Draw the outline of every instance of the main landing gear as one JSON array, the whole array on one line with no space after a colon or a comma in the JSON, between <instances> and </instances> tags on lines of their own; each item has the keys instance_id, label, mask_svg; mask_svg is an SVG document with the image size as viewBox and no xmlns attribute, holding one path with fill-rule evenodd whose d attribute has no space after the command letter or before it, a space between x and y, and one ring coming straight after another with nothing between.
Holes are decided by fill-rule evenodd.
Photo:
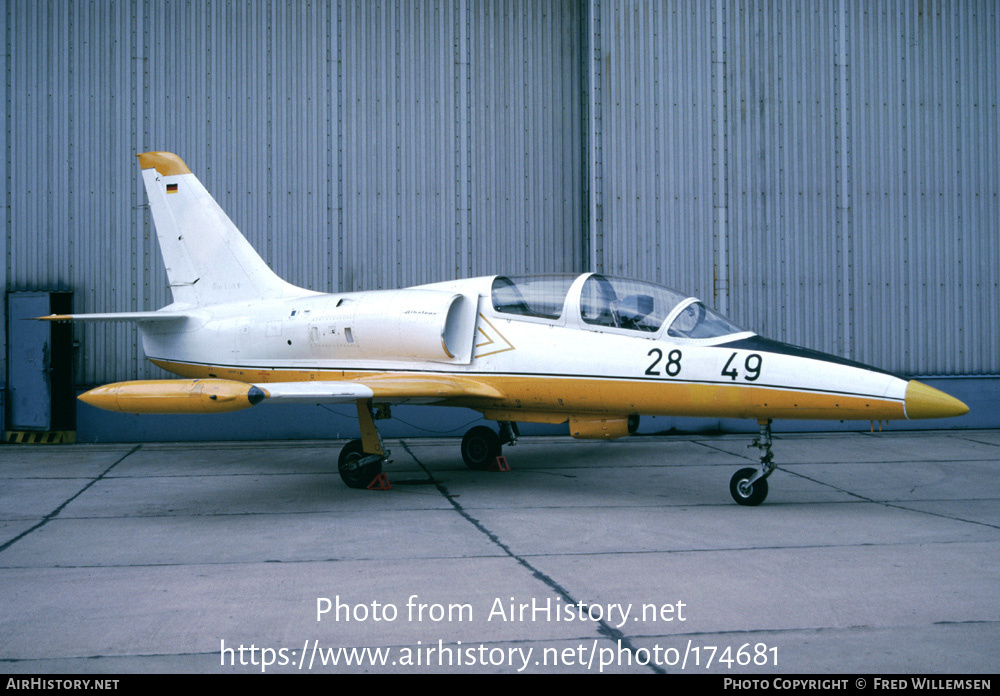
<instances>
[{"instance_id":1,"label":"main landing gear","mask_svg":"<svg viewBox=\"0 0 1000 696\"><path fill-rule=\"evenodd\" d=\"M390 463L390 451L384 448L381 437L374 423L370 402L357 401L357 409L362 438L348 442L341 451L338 462L338 470L343 481L348 487L361 489L375 487L376 481L380 478L384 465ZM380 410L378 417L388 417L388 410L384 413Z\"/></svg>"},{"instance_id":2,"label":"main landing gear","mask_svg":"<svg viewBox=\"0 0 1000 696\"><path fill-rule=\"evenodd\" d=\"M384 454L365 454L362 439L356 439L347 443L341 451L338 462L339 473L344 483L350 488L367 488L382 472L384 462L389 463L387 450Z\"/></svg>"},{"instance_id":3,"label":"main landing gear","mask_svg":"<svg viewBox=\"0 0 1000 696\"><path fill-rule=\"evenodd\" d=\"M749 447L757 447L760 451L760 469L750 467L738 470L730 482L730 491L733 498L738 504L752 506L760 505L765 499L768 493L767 479L776 467L771 450L771 420L758 420L760 434Z\"/></svg>"},{"instance_id":4,"label":"main landing gear","mask_svg":"<svg viewBox=\"0 0 1000 696\"><path fill-rule=\"evenodd\" d=\"M500 421L500 435L487 426L477 426L469 430L462 439L461 451L464 462L471 470L486 470L502 454L502 445L507 444L514 445L519 435L516 423L508 421Z\"/></svg>"},{"instance_id":5,"label":"main landing gear","mask_svg":"<svg viewBox=\"0 0 1000 696\"><path fill-rule=\"evenodd\" d=\"M383 490L389 487L383 473L383 467L391 462L390 451L385 449L374 420L392 417L388 406L379 406L377 413L373 413L371 401L358 401L356 405L362 437L349 442L342 448L338 462L339 475L348 487L359 489L374 488ZM478 426L469 430L463 438L461 447L462 457L468 467L477 470L486 470L495 464L505 444L514 445L519 435L516 422L501 421L499 434L487 426Z\"/></svg>"}]
</instances>

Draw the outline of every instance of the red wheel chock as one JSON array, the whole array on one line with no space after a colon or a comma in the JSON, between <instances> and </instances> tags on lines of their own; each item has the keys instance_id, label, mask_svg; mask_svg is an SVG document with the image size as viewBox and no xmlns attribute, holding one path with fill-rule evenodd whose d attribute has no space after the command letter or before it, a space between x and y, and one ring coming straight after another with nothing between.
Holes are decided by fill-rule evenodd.
<instances>
[{"instance_id":1,"label":"red wheel chock","mask_svg":"<svg viewBox=\"0 0 1000 696\"><path fill-rule=\"evenodd\" d=\"M381 473L371 481L367 487L368 490L391 490L392 487L385 473Z\"/></svg>"},{"instance_id":2,"label":"red wheel chock","mask_svg":"<svg viewBox=\"0 0 1000 696\"><path fill-rule=\"evenodd\" d=\"M491 471L501 472L512 471L507 461L505 456L501 455L495 458L494 462L489 465L488 470Z\"/></svg>"}]
</instances>

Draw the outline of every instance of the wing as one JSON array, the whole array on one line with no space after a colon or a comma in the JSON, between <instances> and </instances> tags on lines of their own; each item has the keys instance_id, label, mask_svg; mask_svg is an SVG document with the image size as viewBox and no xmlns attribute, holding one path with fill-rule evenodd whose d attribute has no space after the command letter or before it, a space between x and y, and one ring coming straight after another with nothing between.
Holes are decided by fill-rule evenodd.
<instances>
[{"instance_id":1,"label":"wing","mask_svg":"<svg viewBox=\"0 0 1000 696\"><path fill-rule=\"evenodd\" d=\"M457 398L498 398L502 396L496 388L478 380L451 375L439 377L428 375L387 374L370 376L359 380L343 381L323 381L260 383L254 385L266 394L264 401L308 403L337 403L352 402L361 399L374 399L387 403L430 403Z\"/></svg>"}]
</instances>

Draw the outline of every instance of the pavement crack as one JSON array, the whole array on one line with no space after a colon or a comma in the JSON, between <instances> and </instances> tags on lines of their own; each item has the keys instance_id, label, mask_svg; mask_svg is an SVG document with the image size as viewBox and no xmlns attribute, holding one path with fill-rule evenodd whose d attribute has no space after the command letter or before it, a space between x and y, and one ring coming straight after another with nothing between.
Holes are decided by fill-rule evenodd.
<instances>
[{"instance_id":1,"label":"pavement crack","mask_svg":"<svg viewBox=\"0 0 1000 696\"><path fill-rule=\"evenodd\" d=\"M4 552L11 546L23 538L40 528L59 515L66 506L90 488L91 486L105 478L107 474L119 464L140 449L142 445L135 446L129 451L113 463L99 475L89 481L78 491L66 500L36 524L8 541L0 545L0 553Z\"/></svg>"},{"instance_id":2,"label":"pavement crack","mask_svg":"<svg viewBox=\"0 0 1000 696\"><path fill-rule=\"evenodd\" d=\"M978 439L970 435L964 435L966 434L959 435L957 434L952 436L956 439L972 442L989 446L993 447L997 447L999 445L995 442L992 442L985 440Z\"/></svg>"},{"instance_id":3,"label":"pavement crack","mask_svg":"<svg viewBox=\"0 0 1000 696\"><path fill-rule=\"evenodd\" d=\"M559 584L556 580L533 565L525 558L514 552L479 520L471 515L455 498L443 483L439 482L425 465L412 451L405 440L401 440L400 444L426 474L435 487L449 502L456 512L483 534L508 556L528 571L537 579L557 594L569 605L575 605L581 603L568 590ZM596 622L600 636L617 642L630 653L637 658L637 649L625 634L602 619ZM661 674L667 673L664 669L650 660L648 665L653 672Z\"/></svg>"},{"instance_id":4,"label":"pavement crack","mask_svg":"<svg viewBox=\"0 0 1000 696\"><path fill-rule=\"evenodd\" d=\"M735 453L704 441L694 440L694 443L712 450L724 453L733 456L755 462L759 461L759 456L753 456L740 452Z\"/></svg>"},{"instance_id":5,"label":"pavement crack","mask_svg":"<svg viewBox=\"0 0 1000 696\"><path fill-rule=\"evenodd\" d=\"M951 515L924 510L908 506L904 504L875 499L861 495L840 487L788 469L780 469L786 473L832 489L858 499L864 502L872 503L925 515L947 519L994 529L1000 529L1000 525L974 520L967 519Z\"/></svg>"}]
</instances>

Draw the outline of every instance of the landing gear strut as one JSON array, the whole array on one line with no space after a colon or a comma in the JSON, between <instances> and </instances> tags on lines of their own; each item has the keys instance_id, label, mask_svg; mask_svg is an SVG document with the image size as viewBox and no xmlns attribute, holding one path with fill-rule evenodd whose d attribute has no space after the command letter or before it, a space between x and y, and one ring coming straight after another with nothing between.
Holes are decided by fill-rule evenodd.
<instances>
[{"instance_id":1,"label":"landing gear strut","mask_svg":"<svg viewBox=\"0 0 1000 696\"><path fill-rule=\"evenodd\" d=\"M500 424L500 435L487 426L477 426L469 430L462 439L461 451L464 462L472 470L486 470L501 454L503 444L515 444L519 434L516 423L503 420Z\"/></svg>"},{"instance_id":2,"label":"landing gear strut","mask_svg":"<svg viewBox=\"0 0 1000 696\"><path fill-rule=\"evenodd\" d=\"M738 504L752 506L760 505L767 497L768 491L767 479L776 467L771 450L771 420L758 420L760 434L749 447L757 447L760 451L760 469L748 468L740 469L732 478L730 484L731 495Z\"/></svg>"},{"instance_id":3,"label":"landing gear strut","mask_svg":"<svg viewBox=\"0 0 1000 696\"><path fill-rule=\"evenodd\" d=\"M357 409L362 438L350 441L341 451L338 462L338 470L343 481L348 487L361 489L368 488L382 472L383 465L392 462L389 458L390 452L384 448L380 434L375 426L370 401L357 401ZM380 408L379 414L383 417L387 417Z\"/></svg>"}]
</instances>

